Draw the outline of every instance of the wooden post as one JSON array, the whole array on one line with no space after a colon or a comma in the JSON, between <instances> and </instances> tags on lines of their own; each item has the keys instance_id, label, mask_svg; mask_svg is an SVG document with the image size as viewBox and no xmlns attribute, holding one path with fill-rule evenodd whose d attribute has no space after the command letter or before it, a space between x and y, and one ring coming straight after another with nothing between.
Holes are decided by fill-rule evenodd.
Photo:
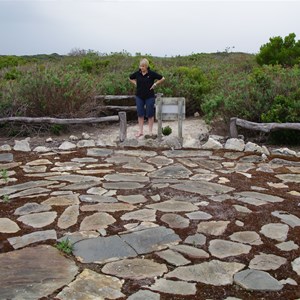
<instances>
[{"instance_id":1,"label":"wooden post","mask_svg":"<svg viewBox=\"0 0 300 300\"><path fill-rule=\"evenodd\" d=\"M178 132L179 140L182 146L183 144L183 136L182 131L183 115L183 103L184 105L183 100L184 100L183 98L179 98L178 101Z\"/></svg>"},{"instance_id":2,"label":"wooden post","mask_svg":"<svg viewBox=\"0 0 300 300\"><path fill-rule=\"evenodd\" d=\"M161 141L162 139L162 99L159 94L159 96L156 99L157 118L158 124L158 141Z\"/></svg>"},{"instance_id":3,"label":"wooden post","mask_svg":"<svg viewBox=\"0 0 300 300\"><path fill-rule=\"evenodd\" d=\"M127 119L126 112L122 111L118 113L120 122L120 129L119 138L122 143L127 137Z\"/></svg>"},{"instance_id":4,"label":"wooden post","mask_svg":"<svg viewBox=\"0 0 300 300\"><path fill-rule=\"evenodd\" d=\"M236 119L238 119L234 117L230 119L230 137L232 138L236 138L238 137L238 133L236 123Z\"/></svg>"}]
</instances>

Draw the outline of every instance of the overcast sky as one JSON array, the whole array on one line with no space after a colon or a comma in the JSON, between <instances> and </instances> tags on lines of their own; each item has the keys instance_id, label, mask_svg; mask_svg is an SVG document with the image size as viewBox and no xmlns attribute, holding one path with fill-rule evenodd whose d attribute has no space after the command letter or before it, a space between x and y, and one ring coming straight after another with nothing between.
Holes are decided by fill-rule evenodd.
<instances>
[{"instance_id":1,"label":"overcast sky","mask_svg":"<svg viewBox=\"0 0 300 300\"><path fill-rule=\"evenodd\" d=\"M196 0L192 1L126 0L30 0L0 0L0 55L14 55L49 54L53 53L67 54L74 49L88 49L103 53L119 52L124 50L134 55L135 53L150 54L154 56L165 56L188 55L194 53L209 53L228 50L237 52L258 53L260 46L268 42L270 37L279 36L284 37L293 31L296 35L296 40L300 40L300 0L288 1L247 1L243 0L229 1L208 1Z\"/></svg>"}]
</instances>

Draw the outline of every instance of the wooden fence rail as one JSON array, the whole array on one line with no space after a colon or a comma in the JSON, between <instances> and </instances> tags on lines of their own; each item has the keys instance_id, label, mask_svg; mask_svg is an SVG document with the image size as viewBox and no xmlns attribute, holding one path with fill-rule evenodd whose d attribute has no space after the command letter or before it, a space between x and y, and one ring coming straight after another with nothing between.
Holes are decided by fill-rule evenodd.
<instances>
[{"instance_id":1,"label":"wooden fence rail","mask_svg":"<svg viewBox=\"0 0 300 300\"><path fill-rule=\"evenodd\" d=\"M125 140L127 136L127 121L126 112L123 111L114 116L86 118L61 119L61 118L40 117L35 118L31 117L12 117L0 118L0 124L10 123L14 122L23 123L29 123L52 124L78 124L97 123L115 121L120 121L120 129L119 138L121 142Z\"/></svg>"},{"instance_id":2,"label":"wooden fence rail","mask_svg":"<svg viewBox=\"0 0 300 300\"><path fill-rule=\"evenodd\" d=\"M234 117L230 119L230 137L232 138L236 138L238 137L238 133L237 126L239 126L247 129L260 131L265 132L269 132L278 130L283 129L287 129L300 130L300 123L258 123L252 122Z\"/></svg>"}]
</instances>

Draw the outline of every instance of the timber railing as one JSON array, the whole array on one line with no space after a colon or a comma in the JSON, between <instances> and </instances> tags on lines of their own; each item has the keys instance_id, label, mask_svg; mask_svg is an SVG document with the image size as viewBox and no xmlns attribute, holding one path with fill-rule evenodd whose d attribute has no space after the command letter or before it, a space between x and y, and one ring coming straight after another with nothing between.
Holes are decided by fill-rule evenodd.
<instances>
[{"instance_id":1,"label":"timber railing","mask_svg":"<svg viewBox=\"0 0 300 300\"><path fill-rule=\"evenodd\" d=\"M268 133L269 132L284 129L300 130L300 123L258 123L252 122L234 117L230 119L230 137L233 138L237 138L238 136L238 131L237 126L239 126L247 129L260 131Z\"/></svg>"},{"instance_id":2,"label":"timber railing","mask_svg":"<svg viewBox=\"0 0 300 300\"><path fill-rule=\"evenodd\" d=\"M40 117L35 118L31 117L10 117L0 118L0 124L10 123L14 122L23 123L29 123L52 124L76 124L95 123L115 121L120 121L120 129L119 138L121 142L125 140L127 136L127 121L126 112L121 111L117 114L119 115L101 117L81 118L64 119L62 118Z\"/></svg>"}]
</instances>

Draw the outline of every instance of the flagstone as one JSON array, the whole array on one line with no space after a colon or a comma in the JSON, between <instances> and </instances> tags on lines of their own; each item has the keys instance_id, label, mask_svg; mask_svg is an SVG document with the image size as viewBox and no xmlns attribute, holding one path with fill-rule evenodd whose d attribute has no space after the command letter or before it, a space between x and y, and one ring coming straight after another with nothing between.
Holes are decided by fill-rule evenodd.
<instances>
[{"instance_id":1,"label":"flagstone","mask_svg":"<svg viewBox=\"0 0 300 300\"><path fill-rule=\"evenodd\" d=\"M283 182L300 183L300 174L279 174L274 176L276 177L283 181Z\"/></svg>"},{"instance_id":2,"label":"flagstone","mask_svg":"<svg viewBox=\"0 0 300 300\"><path fill-rule=\"evenodd\" d=\"M187 219L177 214L169 213L162 215L161 220L162 222L167 223L170 228L187 228L189 225L189 219Z\"/></svg>"},{"instance_id":3,"label":"flagstone","mask_svg":"<svg viewBox=\"0 0 300 300\"><path fill-rule=\"evenodd\" d=\"M206 234L218 236L223 234L227 228L227 227L230 222L231 221L223 221L219 220L221 221L204 221L199 223L197 227L197 232Z\"/></svg>"},{"instance_id":4,"label":"flagstone","mask_svg":"<svg viewBox=\"0 0 300 300\"><path fill-rule=\"evenodd\" d=\"M83 163L93 163L98 162L98 159L89 157L76 157L71 159L72 162Z\"/></svg>"},{"instance_id":5,"label":"flagstone","mask_svg":"<svg viewBox=\"0 0 300 300\"><path fill-rule=\"evenodd\" d=\"M135 157L124 155L113 155L110 157L105 159L106 162L115 164L132 163L136 163L140 162L141 158L137 157Z\"/></svg>"},{"instance_id":6,"label":"flagstone","mask_svg":"<svg viewBox=\"0 0 300 300\"><path fill-rule=\"evenodd\" d=\"M25 166L27 165L20 167L22 168L24 172L29 173L42 173L46 171L47 167L45 165L31 166Z\"/></svg>"},{"instance_id":7,"label":"flagstone","mask_svg":"<svg viewBox=\"0 0 300 300\"><path fill-rule=\"evenodd\" d=\"M240 243L230 241L218 239L214 240L211 240L209 244L209 252L214 256L218 258L224 258L232 256L237 256L243 254L247 254L251 251L251 246L242 244Z\"/></svg>"},{"instance_id":8,"label":"flagstone","mask_svg":"<svg viewBox=\"0 0 300 300\"><path fill-rule=\"evenodd\" d=\"M245 191L243 192L235 193L235 199L239 201L257 206L263 205L269 203L278 203L284 201L284 199L280 197L266 194L262 193L255 192L249 191Z\"/></svg>"},{"instance_id":9,"label":"flagstone","mask_svg":"<svg viewBox=\"0 0 300 300\"><path fill-rule=\"evenodd\" d=\"M233 206L238 212L245 213L250 213L253 211L248 208L244 206L238 205L233 205Z\"/></svg>"},{"instance_id":10,"label":"flagstone","mask_svg":"<svg viewBox=\"0 0 300 300\"><path fill-rule=\"evenodd\" d=\"M229 238L233 241L253 245L259 245L263 244L263 243L259 235L254 231L239 231L241 232L236 232L229 236Z\"/></svg>"},{"instance_id":11,"label":"flagstone","mask_svg":"<svg viewBox=\"0 0 300 300\"><path fill-rule=\"evenodd\" d=\"M249 266L250 269L262 270L266 271L267 270L275 270L279 268L283 265L286 264L287 260L286 258L278 256L271 254L260 253L259 255L255 255L253 259L250 261Z\"/></svg>"},{"instance_id":12,"label":"flagstone","mask_svg":"<svg viewBox=\"0 0 300 300\"><path fill-rule=\"evenodd\" d=\"M80 225L80 229L78 230L83 231L98 230L104 228L104 229L108 227L110 225L116 222L116 219L109 214L104 212L98 212L84 218Z\"/></svg>"},{"instance_id":13,"label":"flagstone","mask_svg":"<svg viewBox=\"0 0 300 300\"><path fill-rule=\"evenodd\" d=\"M121 235L122 240L132 247L138 254L143 254L164 249L168 247L173 244L176 244L181 241L180 237L171 229L161 226L152 228Z\"/></svg>"},{"instance_id":14,"label":"flagstone","mask_svg":"<svg viewBox=\"0 0 300 300\"><path fill-rule=\"evenodd\" d=\"M20 236L8 238L8 241L13 248L16 249L22 248L31 244L38 242L49 240L57 240L56 230L46 230L44 231L38 231Z\"/></svg>"},{"instance_id":15,"label":"flagstone","mask_svg":"<svg viewBox=\"0 0 300 300\"><path fill-rule=\"evenodd\" d=\"M205 245L206 241L206 237L202 234L196 233L196 234L188 236L184 241L185 244L190 244L194 246L200 246Z\"/></svg>"},{"instance_id":16,"label":"flagstone","mask_svg":"<svg viewBox=\"0 0 300 300\"><path fill-rule=\"evenodd\" d=\"M9 144L5 144L0 146L0 151L11 151L12 148L11 147Z\"/></svg>"},{"instance_id":17,"label":"flagstone","mask_svg":"<svg viewBox=\"0 0 300 300\"><path fill-rule=\"evenodd\" d=\"M184 201L168 200L163 202L147 205L145 206L148 208L150 208L165 212L189 212L198 210L198 207L195 205L189 202Z\"/></svg>"},{"instance_id":18,"label":"flagstone","mask_svg":"<svg viewBox=\"0 0 300 300\"><path fill-rule=\"evenodd\" d=\"M126 299L129 300L160 300L160 294L152 292L153 291L143 290L139 290L139 291L131 295Z\"/></svg>"},{"instance_id":19,"label":"flagstone","mask_svg":"<svg viewBox=\"0 0 300 300\"><path fill-rule=\"evenodd\" d=\"M132 247L117 235L114 235L106 237L100 237L88 239L81 240L74 244L73 249L73 253L80 262L85 263L95 263L100 264L120 259L132 257L136 257L137 253L133 249Z\"/></svg>"},{"instance_id":20,"label":"flagstone","mask_svg":"<svg viewBox=\"0 0 300 300\"><path fill-rule=\"evenodd\" d=\"M299 249L299 246L293 241L287 241L285 242L284 242L274 245L278 248L283 251L290 251Z\"/></svg>"},{"instance_id":21,"label":"flagstone","mask_svg":"<svg viewBox=\"0 0 300 300\"><path fill-rule=\"evenodd\" d=\"M121 166L125 169L136 170L142 170L148 172L154 171L155 169L151 164L138 162L136 163L129 163L125 165Z\"/></svg>"},{"instance_id":22,"label":"flagstone","mask_svg":"<svg viewBox=\"0 0 300 300\"><path fill-rule=\"evenodd\" d=\"M68 141L64 141L58 148L60 150L69 150L76 149L76 145L75 144Z\"/></svg>"},{"instance_id":23,"label":"flagstone","mask_svg":"<svg viewBox=\"0 0 300 300\"><path fill-rule=\"evenodd\" d=\"M48 194L51 190L49 189L37 187L37 188L28 189L14 194L11 194L9 197L9 199L12 199L20 197L24 197L34 195L38 196L36 195L44 194L48 195Z\"/></svg>"},{"instance_id":24,"label":"flagstone","mask_svg":"<svg viewBox=\"0 0 300 300\"><path fill-rule=\"evenodd\" d=\"M34 203L27 203L22 206L17 208L14 213L14 215L26 215L31 213L35 213L48 211L51 210L51 206L50 205Z\"/></svg>"},{"instance_id":25,"label":"flagstone","mask_svg":"<svg viewBox=\"0 0 300 300\"><path fill-rule=\"evenodd\" d=\"M8 218L0 218L0 233L15 233L19 231L20 229L20 227L13 221Z\"/></svg>"},{"instance_id":26,"label":"flagstone","mask_svg":"<svg viewBox=\"0 0 300 300\"><path fill-rule=\"evenodd\" d=\"M100 177L99 180L95 181L94 180L83 182L77 182L73 184L66 185L66 184L59 189L63 190L72 190L70 191L83 190L88 189L99 185L101 181Z\"/></svg>"},{"instance_id":27,"label":"flagstone","mask_svg":"<svg viewBox=\"0 0 300 300\"><path fill-rule=\"evenodd\" d=\"M234 282L239 285L243 288L247 290L254 291L278 291L282 289L283 285L277 280L268 273L263 271L258 270L254 270L248 269L249 270L244 270L234 275Z\"/></svg>"},{"instance_id":28,"label":"flagstone","mask_svg":"<svg viewBox=\"0 0 300 300\"><path fill-rule=\"evenodd\" d=\"M188 182L171 185L172 188L177 190L184 191L192 193L194 193L202 195L214 195L226 193L230 192L234 190L234 188L225 186L220 184L208 182L206 181L188 181Z\"/></svg>"},{"instance_id":29,"label":"flagstone","mask_svg":"<svg viewBox=\"0 0 300 300\"><path fill-rule=\"evenodd\" d=\"M175 161L172 159L168 158L164 156L154 156L156 157L152 157L147 160L148 163L154 164L158 167L166 166L171 164Z\"/></svg>"},{"instance_id":30,"label":"flagstone","mask_svg":"<svg viewBox=\"0 0 300 300\"><path fill-rule=\"evenodd\" d=\"M101 187L93 187L87 190L87 194L102 195L106 193L107 191L107 190Z\"/></svg>"},{"instance_id":31,"label":"flagstone","mask_svg":"<svg viewBox=\"0 0 300 300\"><path fill-rule=\"evenodd\" d=\"M79 213L79 205L73 205L66 208L59 218L57 223L58 227L62 229L66 229L76 224L78 219Z\"/></svg>"},{"instance_id":32,"label":"flagstone","mask_svg":"<svg viewBox=\"0 0 300 300\"><path fill-rule=\"evenodd\" d=\"M101 270L104 274L114 275L125 279L140 280L147 278L152 278L157 276L161 276L168 271L168 270L165 264L160 264L151 260L147 259L137 258L131 259L125 259L114 262L107 263Z\"/></svg>"},{"instance_id":33,"label":"flagstone","mask_svg":"<svg viewBox=\"0 0 300 300\"><path fill-rule=\"evenodd\" d=\"M129 223L124 225L124 228L128 231L122 232L119 233L122 234L130 232L139 231L146 229L157 227L159 227L160 226L156 223L151 222L147 221L144 221L140 223Z\"/></svg>"},{"instance_id":34,"label":"flagstone","mask_svg":"<svg viewBox=\"0 0 300 300\"><path fill-rule=\"evenodd\" d=\"M183 245L182 244L178 245L172 245L169 247L170 249L181 253L182 254L189 256L191 258L209 258L209 254L205 251L196 247L187 245Z\"/></svg>"},{"instance_id":35,"label":"flagstone","mask_svg":"<svg viewBox=\"0 0 300 300\"><path fill-rule=\"evenodd\" d=\"M20 191L32 188L39 187L50 186L59 183L56 181L41 180L37 180L35 181L31 181L23 183L13 185L1 188L0 189L0 196L12 194Z\"/></svg>"},{"instance_id":36,"label":"flagstone","mask_svg":"<svg viewBox=\"0 0 300 300\"><path fill-rule=\"evenodd\" d=\"M81 202L96 203L114 203L119 201L117 199L113 197L109 197L98 195L80 195L79 198Z\"/></svg>"},{"instance_id":37,"label":"flagstone","mask_svg":"<svg viewBox=\"0 0 300 300\"><path fill-rule=\"evenodd\" d=\"M53 247L44 245L34 247L29 247L19 250L0 254L0 266L1 264L0 280L1 284L0 289L0 295L1 299L39 299L46 298L59 289L70 283L74 279L79 269L73 261L63 256L58 250Z\"/></svg>"},{"instance_id":38,"label":"flagstone","mask_svg":"<svg viewBox=\"0 0 300 300\"><path fill-rule=\"evenodd\" d=\"M123 195L117 196L117 198L118 200L124 202L132 204L144 203L147 202L147 199L145 198L146 197L140 194L136 194L138 195L134 195L122 196Z\"/></svg>"},{"instance_id":39,"label":"flagstone","mask_svg":"<svg viewBox=\"0 0 300 300\"><path fill-rule=\"evenodd\" d=\"M220 162L209 159L197 158L191 158L191 162L192 161L196 163L197 163L198 167L200 167L201 168L196 171L200 173L199 171L204 169L207 170L211 171L213 170L217 170L222 168L222 164Z\"/></svg>"},{"instance_id":40,"label":"flagstone","mask_svg":"<svg viewBox=\"0 0 300 300\"><path fill-rule=\"evenodd\" d=\"M50 180L65 181L73 183L91 182L91 181L95 182L99 182L102 180L98 177L92 176L87 176L72 174L67 174L69 175L53 176L47 177L44 179Z\"/></svg>"},{"instance_id":41,"label":"flagstone","mask_svg":"<svg viewBox=\"0 0 300 300\"><path fill-rule=\"evenodd\" d=\"M136 207L133 205L126 203L97 203L99 204L84 205L79 209L82 211L86 211L84 212L91 211L104 211L108 212L125 211L131 211L135 209Z\"/></svg>"},{"instance_id":42,"label":"flagstone","mask_svg":"<svg viewBox=\"0 0 300 300\"><path fill-rule=\"evenodd\" d=\"M260 233L261 233L267 237L282 242L286 240L287 239L287 235L289 230L289 226L285 224L279 223L268 223L270 224L263 225L261 228Z\"/></svg>"},{"instance_id":43,"label":"flagstone","mask_svg":"<svg viewBox=\"0 0 300 300\"><path fill-rule=\"evenodd\" d=\"M75 232L68 232L63 235L64 236L57 240L59 241L57 242L66 241L68 240L72 245L79 241L83 240L88 239L99 237L99 232L95 231L77 231Z\"/></svg>"},{"instance_id":44,"label":"flagstone","mask_svg":"<svg viewBox=\"0 0 300 300\"><path fill-rule=\"evenodd\" d=\"M32 213L28 215L24 215L20 217L17 219L18 221L23 223L34 228L40 228L44 227L53 223L57 216L57 212L52 212L46 212Z\"/></svg>"},{"instance_id":45,"label":"flagstone","mask_svg":"<svg viewBox=\"0 0 300 300\"><path fill-rule=\"evenodd\" d=\"M44 204L52 206L65 206L78 205L80 202L78 196L78 194L67 194L63 195L51 197L41 203Z\"/></svg>"},{"instance_id":46,"label":"flagstone","mask_svg":"<svg viewBox=\"0 0 300 300\"><path fill-rule=\"evenodd\" d=\"M187 158L190 157L204 157L211 156L213 152L211 151L204 150L200 150L196 149L198 150L171 150L163 151L163 153L165 156L174 158L181 157Z\"/></svg>"},{"instance_id":47,"label":"flagstone","mask_svg":"<svg viewBox=\"0 0 300 300\"><path fill-rule=\"evenodd\" d=\"M136 182L128 182L122 181L124 182L117 182L107 183L103 183L103 187L106 189L111 190L109 189L118 190L133 190L137 189L144 188L145 184L143 184Z\"/></svg>"},{"instance_id":48,"label":"flagstone","mask_svg":"<svg viewBox=\"0 0 300 300\"><path fill-rule=\"evenodd\" d=\"M149 289L160 292L165 293L176 295L195 295L197 290L196 288L196 284L194 283L189 283L182 281L177 281L169 280L162 278L155 280L155 283L150 286L148 286Z\"/></svg>"},{"instance_id":49,"label":"flagstone","mask_svg":"<svg viewBox=\"0 0 300 300\"><path fill-rule=\"evenodd\" d=\"M194 175L191 177L190 176L190 180L208 181L210 181L219 176L215 174L196 174ZM219 181L218 183L220 183Z\"/></svg>"},{"instance_id":50,"label":"flagstone","mask_svg":"<svg viewBox=\"0 0 300 300\"><path fill-rule=\"evenodd\" d=\"M76 280L72 282L59 293L56 297L61 300L84 300L93 299L97 300L112 299L117 299L125 296L121 291L124 281L112 276L104 275L100 274L88 269L84 269L76 278Z\"/></svg>"},{"instance_id":51,"label":"flagstone","mask_svg":"<svg viewBox=\"0 0 300 300\"><path fill-rule=\"evenodd\" d=\"M15 144L13 148L15 151L30 152L31 150L29 143L27 139L23 140L15 140Z\"/></svg>"},{"instance_id":52,"label":"flagstone","mask_svg":"<svg viewBox=\"0 0 300 300\"><path fill-rule=\"evenodd\" d=\"M160 169L152 172L147 175L152 178L189 178L189 177L192 173L192 172L183 166L179 164L174 164L170 166L163 167Z\"/></svg>"},{"instance_id":53,"label":"flagstone","mask_svg":"<svg viewBox=\"0 0 300 300\"><path fill-rule=\"evenodd\" d=\"M300 257L299 257L295 259L291 262L293 271L295 271L300 277Z\"/></svg>"},{"instance_id":54,"label":"flagstone","mask_svg":"<svg viewBox=\"0 0 300 300\"><path fill-rule=\"evenodd\" d=\"M114 172L114 170L110 169L91 169L93 170L89 169L91 170L77 170L76 172L77 174L86 175L103 174L108 174Z\"/></svg>"},{"instance_id":55,"label":"flagstone","mask_svg":"<svg viewBox=\"0 0 300 300\"><path fill-rule=\"evenodd\" d=\"M300 218L299 218L296 216L285 211L275 211L271 213L274 216L280 219L281 219L281 221L287 224L293 228L296 227L300 226Z\"/></svg>"},{"instance_id":56,"label":"flagstone","mask_svg":"<svg viewBox=\"0 0 300 300\"><path fill-rule=\"evenodd\" d=\"M270 187L277 188L288 188L288 185L287 185L283 183L279 183L267 182L267 183Z\"/></svg>"},{"instance_id":57,"label":"flagstone","mask_svg":"<svg viewBox=\"0 0 300 300\"><path fill-rule=\"evenodd\" d=\"M121 217L122 220L130 220L147 221L149 222L154 221L152 222L156 221L156 210L150 209L141 209L132 212L126 213L123 215Z\"/></svg>"},{"instance_id":58,"label":"flagstone","mask_svg":"<svg viewBox=\"0 0 300 300\"><path fill-rule=\"evenodd\" d=\"M117 150L113 152L117 155L121 155L141 157L153 157L157 155L157 152L153 151L141 150Z\"/></svg>"},{"instance_id":59,"label":"flagstone","mask_svg":"<svg viewBox=\"0 0 300 300\"><path fill-rule=\"evenodd\" d=\"M184 256L177 252L169 249L166 250L158 252L155 252L156 255L170 264L176 266L182 266L190 263L192 262L184 257Z\"/></svg>"},{"instance_id":60,"label":"flagstone","mask_svg":"<svg viewBox=\"0 0 300 300\"><path fill-rule=\"evenodd\" d=\"M184 214L190 219L193 220L207 220L212 218L213 216L210 214L203 211L198 211L194 212Z\"/></svg>"},{"instance_id":61,"label":"flagstone","mask_svg":"<svg viewBox=\"0 0 300 300\"><path fill-rule=\"evenodd\" d=\"M13 162L14 158L12 153L0 153L0 162Z\"/></svg>"},{"instance_id":62,"label":"flagstone","mask_svg":"<svg viewBox=\"0 0 300 300\"><path fill-rule=\"evenodd\" d=\"M196 264L189 266L185 266L179 267L170 272L165 275L166 278L177 278L180 280L200 282L206 284L217 286L228 285L233 283L233 275L243 269L245 265L240 263L234 262L225 262L217 260L212 260L208 262L204 262L200 264Z\"/></svg>"},{"instance_id":63,"label":"flagstone","mask_svg":"<svg viewBox=\"0 0 300 300\"><path fill-rule=\"evenodd\" d=\"M0 169L2 170L4 169L9 170L17 167L23 164L20 162L11 162L9 163L0 163Z\"/></svg>"},{"instance_id":64,"label":"flagstone","mask_svg":"<svg viewBox=\"0 0 300 300\"><path fill-rule=\"evenodd\" d=\"M104 179L107 181L120 182L120 181L125 182L123 181L130 182L149 182L149 178L137 174L125 173L117 173L113 174L109 174L104 176Z\"/></svg>"}]
</instances>

